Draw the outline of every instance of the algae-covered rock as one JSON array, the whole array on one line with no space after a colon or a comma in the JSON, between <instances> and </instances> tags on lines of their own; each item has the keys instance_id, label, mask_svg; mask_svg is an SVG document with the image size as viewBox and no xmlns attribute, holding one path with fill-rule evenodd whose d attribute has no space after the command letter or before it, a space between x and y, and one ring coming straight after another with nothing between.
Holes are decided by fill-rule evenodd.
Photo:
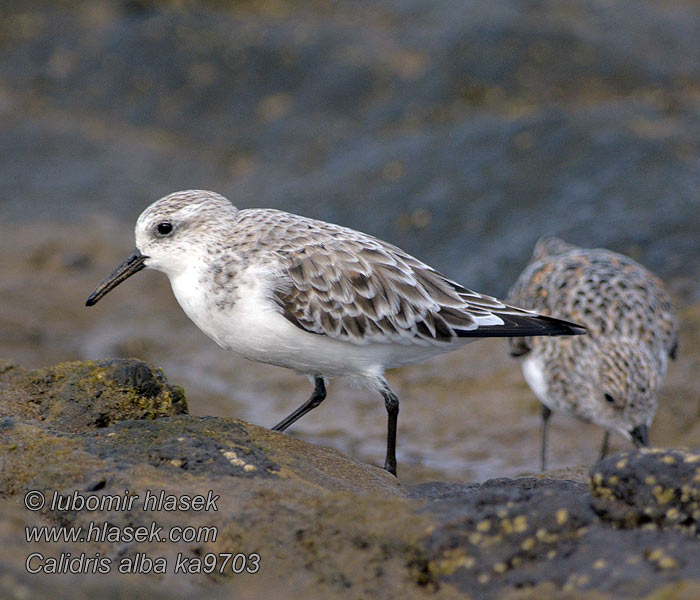
<instances>
[{"instance_id":1,"label":"algae-covered rock","mask_svg":"<svg viewBox=\"0 0 700 600\"><path fill-rule=\"evenodd\" d=\"M694 538L671 528L649 530L649 521L624 518L626 530L609 526L611 490L637 511L651 505L638 475L652 472L663 491L676 485L680 495L650 493L659 506L669 504L664 518L688 527L696 491L694 455L686 452L631 452L606 460L594 469L593 498L584 483L540 477L490 480L484 483L425 483L407 489L386 471L324 448L233 418L198 417L172 412L185 410L183 394L170 386L161 372L134 360L70 363L28 372L9 362L0 364L0 565L0 596L44 595L51 588L56 598L75 597L71 583L78 579L86 597L149 597L188 598L261 597L406 598L525 598L552 597L641 598L651 595L678 600L700 592L700 546ZM58 541L27 537L33 526L61 532ZM619 478L629 467L631 475L611 481L613 467ZM669 517L668 510L678 510L681 519ZM107 413L109 425L95 417Z\"/></svg>"},{"instance_id":2,"label":"algae-covered rock","mask_svg":"<svg viewBox=\"0 0 700 600\"><path fill-rule=\"evenodd\" d=\"M592 471L590 480L592 504L601 519L618 527L631 528L642 527L646 529L665 528L679 529L696 536L700 535L700 454L682 450L653 448L630 452L623 452L607 458L596 465Z\"/></svg>"},{"instance_id":3,"label":"algae-covered rock","mask_svg":"<svg viewBox=\"0 0 700 600\"><path fill-rule=\"evenodd\" d=\"M594 590L623 596L642 597L665 583L699 577L700 548L693 540L681 538L675 533L636 530L623 532L605 527L596 517L585 485L575 482L529 478L492 480L480 485L463 486L436 495L434 487L430 489L429 503L422 510L438 518L439 523L423 541L430 576L437 582L446 582L478 598L501 597L505 590L535 589L544 582L553 583L555 590L589 592Z\"/></svg>"},{"instance_id":4,"label":"algae-covered rock","mask_svg":"<svg viewBox=\"0 0 700 600\"><path fill-rule=\"evenodd\" d=\"M62 363L56 366L27 371L8 363L0 367L0 417L10 415L41 422L45 425L62 431L79 432L104 427L129 419L152 419L165 416L187 413L187 404L182 388L170 385L161 371L135 359L110 359L110 360Z\"/></svg>"}]
</instances>

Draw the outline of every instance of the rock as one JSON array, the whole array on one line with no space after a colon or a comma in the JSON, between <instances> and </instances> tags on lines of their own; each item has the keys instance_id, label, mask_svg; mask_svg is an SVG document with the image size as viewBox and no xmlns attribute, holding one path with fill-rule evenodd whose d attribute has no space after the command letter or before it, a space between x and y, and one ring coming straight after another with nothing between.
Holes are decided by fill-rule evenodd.
<instances>
[{"instance_id":1,"label":"rock","mask_svg":"<svg viewBox=\"0 0 700 600\"><path fill-rule=\"evenodd\" d=\"M680 578L697 579L700 553L697 543L674 534L643 531L620 532L606 527L596 518L585 486L577 482L523 478L512 480L493 480L436 497L433 493L423 510L438 518L440 523L422 543L428 563L427 574L432 581L449 583L479 598L501 597L505 590L536 588L544 582L553 583L558 590L592 590L641 597L665 583L672 583Z\"/></svg>"},{"instance_id":2,"label":"rock","mask_svg":"<svg viewBox=\"0 0 700 600\"><path fill-rule=\"evenodd\" d=\"M591 474L591 491L593 507L602 520L625 529L641 527L645 529L668 528L677 529L700 537L700 454L682 450L652 448L633 452L623 452L607 458L596 465Z\"/></svg>"},{"instance_id":3,"label":"rock","mask_svg":"<svg viewBox=\"0 0 700 600\"><path fill-rule=\"evenodd\" d=\"M183 389L167 383L160 369L154 369L143 362L135 359L112 359L93 362L73 362L27 372L13 364L0 365L0 416L11 415L34 421L40 421L46 426L69 432L86 431L108 426L117 422L130 419L151 419L171 415L187 413L187 405Z\"/></svg>"},{"instance_id":4,"label":"rock","mask_svg":"<svg viewBox=\"0 0 700 600\"><path fill-rule=\"evenodd\" d=\"M593 499L584 483L540 477L489 480L481 484L427 483L406 489L384 470L237 419L174 414L153 418L164 407L185 411L184 399L159 371L136 361L106 361L99 363L68 363L32 372L10 365L2 376L0 432L0 570L0 594L13 597L51 593L55 598L76 598L72 583L77 577L86 595L118 598L125 589L131 597L200 598L241 596L250 597L420 598L530 598L577 592L598 594L600 598L641 597L653 592L674 599L700 593L700 548L694 538L672 528L650 530L627 518L626 529L617 529L600 517L600 486L593 485ZM625 453L628 464L655 459L654 476L668 488L676 477L689 477L689 453L671 452L675 463L649 452ZM62 541L27 540L27 528L57 526ZM103 426L89 406L95 398L99 404L110 398L110 425ZM58 575L42 572L60 563ZM104 572L90 571L101 559ZM607 473L607 461L594 470ZM66 402L79 407L69 412ZM638 485L630 476L626 485Z\"/></svg>"}]
</instances>

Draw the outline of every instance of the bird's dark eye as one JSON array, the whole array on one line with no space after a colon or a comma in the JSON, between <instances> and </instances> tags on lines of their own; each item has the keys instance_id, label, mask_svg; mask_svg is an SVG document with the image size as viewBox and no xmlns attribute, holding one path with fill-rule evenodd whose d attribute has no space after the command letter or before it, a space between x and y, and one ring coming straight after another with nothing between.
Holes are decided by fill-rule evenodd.
<instances>
[{"instance_id":1,"label":"bird's dark eye","mask_svg":"<svg viewBox=\"0 0 700 600\"><path fill-rule=\"evenodd\" d=\"M610 394L606 393L604 395L606 402L610 403L611 404L615 404L615 399Z\"/></svg>"},{"instance_id":2,"label":"bird's dark eye","mask_svg":"<svg viewBox=\"0 0 700 600\"><path fill-rule=\"evenodd\" d=\"M170 234L172 232L173 228L172 223L168 222L163 222L158 224L156 228L159 235L166 236Z\"/></svg>"}]
</instances>

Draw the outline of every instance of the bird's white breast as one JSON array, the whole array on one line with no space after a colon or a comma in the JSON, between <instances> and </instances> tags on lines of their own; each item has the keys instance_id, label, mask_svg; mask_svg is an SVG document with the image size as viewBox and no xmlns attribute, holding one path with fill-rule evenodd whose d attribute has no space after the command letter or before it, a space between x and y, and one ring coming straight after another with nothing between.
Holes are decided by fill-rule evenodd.
<instances>
[{"instance_id":1,"label":"bird's white breast","mask_svg":"<svg viewBox=\"0 0 700 600\"><path fill-rule=\"evenodd\" d=\"M545 370L542 357L536 356L528 356L522 363L522 369L524 378L539 400L544 404L551 407L551 402L549 398L547 382L545 376Z\"/></svg>"},{"instance_id":2,"label":"bird's white breast","mask_svg":"<svg viewBox=\"0 0 700 600\"><path fill-rule=\"evenodd\" d=\"M376 343L361 345L304 331L284 318L278 306L272 299L270 273L265 271L258 272L252 267L238 274L234 303L217 307L215 291L204 282L200 272L190 269L171 277L171 285L177 300L190 319L206 334L223 347L234 351L251 360L285 367L311 375L358 375L372 378L382 374L385 369L421 361L427 358L453 349L477 338L468 338L443 347Z\"/></svg>"}]
</instances>

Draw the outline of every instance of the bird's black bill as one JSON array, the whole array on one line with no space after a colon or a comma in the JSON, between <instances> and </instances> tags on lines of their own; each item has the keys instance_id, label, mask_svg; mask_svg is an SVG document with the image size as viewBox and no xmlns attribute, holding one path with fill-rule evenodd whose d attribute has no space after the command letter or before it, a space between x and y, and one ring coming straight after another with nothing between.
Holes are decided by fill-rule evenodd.
<instances>
[{"instance_id":1,"label":"bird's black bill","mask_svg":"<svg viewBox=\"0 0 700 600\"><path fill-rule=\"evenodd\" d=\"M648 429L646 425L641 425L636 427L630 431L631 437L633 442L637 448L649 446Z\"/></svg>"},{"instance_id":2,"label":"bird's black bill","mask_svg":"<svg viewBox=\"0 0 700 600\"><path fill-rule=\"evenodd\" d=\"M127 259L123 262L109 275L100 283L86 301L86 306L92 306L98 302L101 298L125 280L145 267L144 261L149 257L143 255L138 249L134 249Z\"/></svg>"}]
</instances>

